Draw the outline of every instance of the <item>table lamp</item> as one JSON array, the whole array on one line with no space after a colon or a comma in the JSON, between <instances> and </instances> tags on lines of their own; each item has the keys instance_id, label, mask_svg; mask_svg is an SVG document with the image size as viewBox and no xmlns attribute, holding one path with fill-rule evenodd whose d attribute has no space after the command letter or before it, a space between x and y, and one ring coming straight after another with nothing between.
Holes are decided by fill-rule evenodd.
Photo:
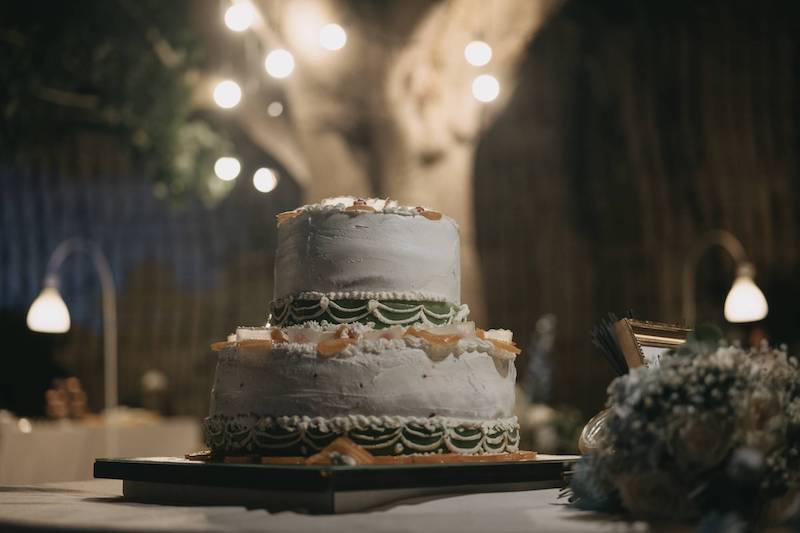
<instances>
[{"instance_id":1,"label":"table lamp","mask_svg":"<svg viewBox=\"0 0 800 533\"><path fill-rule=\"evenodd\" d=\"M714 246L719 246L728 252L737 264L736 277L725 301L724 308L724 316L727 321L733 323L755 322L766 317L768 312L768 305L764 294L754 282L755 268L748 260L743 247L739 240L731 233L723 230L715 230L706 234L696 242L684 265L683 274L683 317L688 326L692 326L696 320L695 289L695 277L697 263L704 252Z\"/></svg>"},{"instance_id":2,"label":"table lamp","mask_svg":"<svg viewBox=\"0 0 800 533\"><path fill-rule=\"evenodd\" d=\"M57 271L66 258L73 252L81 252L89 255L100 280L102 303L104 358L104 404L106 410L114 409L118 403L117 364L117 336L116 291L110 264L97 244L77 238L72 238L60 243L51 256L47 266L43 290L33 302L27 314L27 326L34 331L48 333L64 333L70 329L71 323L68 309L59 292Z\"/></svg>"}]
</instances>

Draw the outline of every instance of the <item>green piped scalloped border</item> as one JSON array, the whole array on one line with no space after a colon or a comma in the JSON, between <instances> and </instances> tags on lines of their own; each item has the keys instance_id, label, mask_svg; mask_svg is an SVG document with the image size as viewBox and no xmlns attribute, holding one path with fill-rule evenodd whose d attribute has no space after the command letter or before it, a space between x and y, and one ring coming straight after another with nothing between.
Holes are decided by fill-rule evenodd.
<instances>
[{"instance_id":1,"label":"green piped scalloped border","mask_svg":"<svg viewBox=\"0 0 800 533\"><path fill-rule=\"evenodd\" d=\"M309 321L324 321L343 324L356 322L364 324L373 323L376 330L394 326L406 326L426 322L436 325L447 325L453 323L462 307L447 302L433 301L385 300L352 299L330 300L324 310L321 301L316 299L299 299L279 302L273 302L270 306L270 325L281 327L302 324ZM370 301L380 304L370 310Z\"/></svg>"},{"instance_id":2,"label":"green piped scalloped border","mask_svg":"<svg viewBox=\"0 0 800 533\"><path fill-rule=\"evenodd\" d=\"M339 436L346 436L374 455L399 455L425 453L492 454L517 452L519 448L519 427L507 428L491 425L487 428L457 426L453 427L429 426L411 422L398 427L383 427L355 428L345 431L299 426L289 429L268 422L269 418L257 418L250 416L229 417L218 415L204 419L203 427L206 444L217 455L309 456L319 452Z\"/></svg>"}]
</instances>

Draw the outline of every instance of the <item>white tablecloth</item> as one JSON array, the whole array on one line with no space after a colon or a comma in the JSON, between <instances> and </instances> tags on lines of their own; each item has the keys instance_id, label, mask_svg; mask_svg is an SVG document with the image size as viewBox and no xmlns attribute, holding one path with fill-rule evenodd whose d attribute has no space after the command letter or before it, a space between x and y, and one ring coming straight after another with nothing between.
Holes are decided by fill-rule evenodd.
<instances>
[{"instance_id":1,"label":"white tablecloth","mask_svg":"<svg viewBox=\"0 0 800 533\"><path fill-rule=\"evenodd\" d=\"M180 416L179 418L158 418L131 423L90 423L66 421L48 421L20 424L16 421L0 423L0 484L19 484L45 482L88 480L92 478L94 460L98 457L163 456L181 456L202 447L199 420Z\"/></svg>"},{"instance_id":2,"label":"white tablecloth","mask_svg":"<svg viewBox=\"0 0 800 533\"><path fill-rule=\"evenodd\" d=\"M624 531L629 533L648 530L646 524L625 522L608 517L573 510L557 499L558 490L547 490L453 496L414 504L402 504L366 513L330 516L311 516L288 512L271 514L262 510L250 510L240 507L194 507L128 503L121 500L122 482L114 480L96 480L92 481L24 486L0 486L0 532L17 526L44 529L74 528L78 530L116 530L185 532L212 531L258 531L302 533L355 532L417 532L426 533L447 532L470 533L522 532L527 533L541 532Z\"/></svg>"}]
</instances>

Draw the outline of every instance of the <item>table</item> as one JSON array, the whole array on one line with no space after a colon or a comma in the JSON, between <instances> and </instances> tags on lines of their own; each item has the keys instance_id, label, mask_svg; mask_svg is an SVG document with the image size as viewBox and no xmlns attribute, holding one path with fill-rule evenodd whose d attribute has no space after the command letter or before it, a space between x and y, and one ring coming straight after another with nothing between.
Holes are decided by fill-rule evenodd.
<instances>
[{"instance_id":1,"label":"table","mask_svg":"<svg viewBox=\"0 0 800 533\"><path fill-rule=\"evenodd\" d=\"M648 530L644 523L632 523L605 516L577 511L567 507L555 489L500 493L461 495L413 503L408 502L364 513L327 516L311 516L288 512L271 514L261 510L250 510L240 507L190 507L127 503L121 500L122 482L114 480L94 480L90 481L18 486L0 486L0 531L57 530L104 530L192 532L219 531L252 531L314 533L341 531L414 532L432 533L457 531L461 533L515 531L528 533L543 531L564 532L599 531L609 532L624 531L629 533Z\"/></svg>"},{"instance_id":2,"label":"table","mask_svg":"<svg viewBox=\"0 0 800 533\"><path fill-rule=\"evenodd\" d=\"M88 480L93 478L93 465L96 457L117 456L141 456L174 455L181 456L188 451L202 448L200 425L197 419L185 417L160 418L148 417L138 417L134 422L123 422L35 421L0 421L0 484L12 484Z\"/></svg>"}]
</instances>

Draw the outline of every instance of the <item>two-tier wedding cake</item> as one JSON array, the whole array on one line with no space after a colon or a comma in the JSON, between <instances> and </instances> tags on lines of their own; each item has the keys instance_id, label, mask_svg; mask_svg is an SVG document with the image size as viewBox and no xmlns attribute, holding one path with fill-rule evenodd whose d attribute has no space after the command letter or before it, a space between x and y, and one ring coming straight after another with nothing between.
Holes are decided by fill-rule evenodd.
<instances>
[{"instance_id":1,"label":"two-tier wedding cake","mask_svg":"<svg viewBox=\"0 0 800 533\"><path fill-rule=\"evenodd\" d=\"M219 353L210 414L203 424L208 446L217 455L313 455L340 436L345 436L375 455L433 453L484 454L518 451L518 422L513 415L516 347L508 330L479 330L468 318L469 308L460 302L459 234L455 221L437 212L421 208L399 206L392 201L336 198L279 215L274 294L266 327L241 327L225 341L212 345Z\"/></svg>"}]
</instances>

